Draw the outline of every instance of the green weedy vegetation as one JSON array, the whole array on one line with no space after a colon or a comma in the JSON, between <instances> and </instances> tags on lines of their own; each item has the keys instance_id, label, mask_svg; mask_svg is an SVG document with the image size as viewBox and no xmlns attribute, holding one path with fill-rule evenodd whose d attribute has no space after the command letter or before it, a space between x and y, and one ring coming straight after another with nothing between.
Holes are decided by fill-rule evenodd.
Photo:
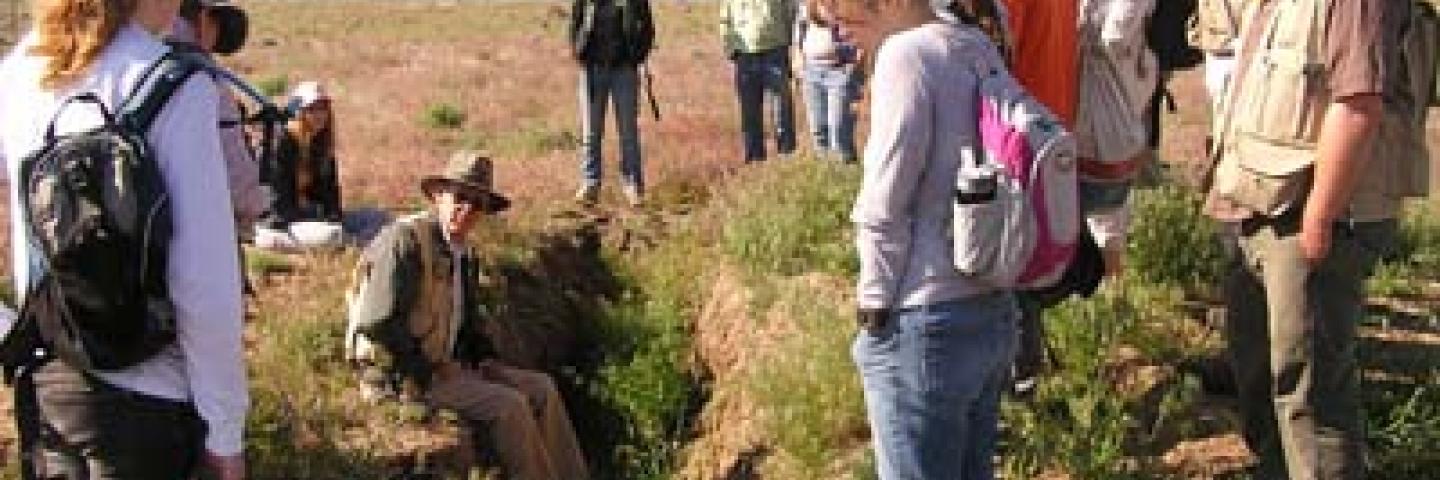
<instances>
[{"instance_id":1,"label":"green weedy vegetation","mask_svg":"<svg viewBox=\"0 0 1440 480\"><path fill-rule=\"evenodd\" d=\"M1007 402L1004 408L1005 433L1001 453L1004 470L1009 478L1030 478L1044 471L1060 470L1082 478L1126 478L1137 474L1136 451L1157 451L1155 442L1173 438L1173 430L1188 430L1180 410L1195 399L1197 386L1175 377L1174 364L1201 351L1203 339L1183 334L1184 316L1178 306L1181 296L1174 288L1152 287L1136 280L1137 275L1106 284L1094 298L1068 301L1046 311L1047 337L1060 368L1043 377L1033 397L1023 402Z\"/></svg>"},{"instance_id":2,"label":"green weedy vegetation","mask_svg":"<svg viewBox=\"0 0 1440 480\"><path fill-rule=\"evenodd\" d=\"M1434 204L1417 201L1408 205L1400 224L1400 231L1391 260L1381 265L1369 284L1370 294L1417 301L1419 308L1408 312L1395 311L1387 307L1373 309L1364 327L1391 334L1362 340L1358 348L1361 363L1371 370L1364 377L1366 424L1375 471L1373 478L1383 480L1424 478L1440 470L1440 456L1433 447L1440 443L1440 384L1440 347L1435 344L1434 334L1440 327L1440 314L1434 299L1440 284L1440 222ZM1430 332L1429 342L1407 338L1407 332Z\"/></svg>"},{"instance_id":3,"label":"green weedy vegetation","mask_svg":"<svg viewBox=\"0 0 1440 480\"><path fill-rule=\"evenodd\" d=\"M627 257L608 255L628 289L606 311L596 339L607 358L585 382L589 391L610 411L619 412L630 424L619 432L610 432L613 471L600 474L615 479L670 479L704 393L691 358L692 324L706 293L707 280L726 263L743 265L756 281L819 270L840 273L853 270L848 233L848 207L858 183L858 168L800 159L732 184L735 190L672 232L656 249ZM780 350L745 386L773 400L771 431L781 432L778 449L801 458L801 472L818 472L837 443L827 442L825 434L838 428L852 433L865 424L857 380L848 364L849 329L834 326L850 324L839 312L848 308L839 298L828 304L807 302L815 294L793 286L788 293L771 294L773 299L788 299L786 318L801 322L804 334L793 337L793 347ZM796 351L820 352L815 357L789 355ZM824 478L802 474L785 478Z\"/></svg>"},{"instance_id":4,"label":"green weedy vegetation","mask_svg":"<svg viewBox=\"0 0 1440 480\"><path fill-rule=\"evenodd\" d=\"M1160 463L1159 457L1180 441L1237 431L1232 418L1201 413L1207 400L1199 378L1178 366L1223 353L1223 336L1194 312L1195 298L1216 298L1224 267L1217 225L1199 213L1199 196L1178 186L1164 185L1136 192L1136 212L1125 276L1108 282L1094 298L1067 301L1047 312L1048 337L1060 367L1044 378L1032 398L1005 401L1001 468L1006 478L1021 479L1059 471L1080 479L1160 478L1181 474ZM788 321L793 332L771 356L762 356L746 385L760 404L775 451L769 471L785 478L867 478L871 474L862 399L848 347L853 335L846 299L784 279L816 273L837 276L846 289L855 270L847 214L859 175L827 164L803 163L779 166L741 184L722 221L721 250L747 273L758 300L751 302L752 316ZM1366 369L1394 369L1397 363L1412 370L1410 380L1388 389L1369 381L1364 395L1379 478L1410 478L1435 467L1438 457L1421 446L1440 442L1440 390L1428 387L1440 379L1440 359L1428 349L1384 349L1369 341L1361 357ZM1433 281L1440 269L1435 267L1437 223L1432 214L1413 208L1402 223L1400 276L1417 285Z\"/></svg>"},{"instance_id":5,"label":"green weedy vegetation","mask_svg":"<svg viewBox=\"0 0 1440 480\"><path fill-rule=\"evenodd\" d=\"M255 82L255 87L260 93L273 98L277 98L287 94L290 87L290 79L284 75L272 75L260 79Z\"/></svg>"},{"instance_id":6,"label":"green weedy vegetation","mask_svg":"<svg viewBox=\"0 0 1440 480\"><path fill-rule=\"evenodd\" d=\"M694 317L699 281L703 274L696 263L686 261L686 245L695 245L696 238L681 233L672 244L633 259L634 265L621 268L621 283L627 286L617 301L604 310L595 338L598 350L604 357L593 371L582 378L586 390L605 411L613 412L617 421L602 432L601 438L586 442L592 455L608 451L609 457L598 460L609 467L594 472L602 479L665 479L673 473L693 413L699 389L696 371L690 361L690 320Z\"/></svg>"},{"instance_id":7,"label":"green weedy vegetation","mask_svg":"<svg viewBox=\"0 0 1440 480\"><path fill-rule=\"evenodd\" d=\"M425 127L434 130L456 130L463 126L467 118L466 113L459 107L449 102L440 102L428 105L422 113L420 120Z\"/></svg>"},{"instance_id":8,"label":"green weedy vegetation","mask_svg":"<svg viewBox=\"0 0 1440 480\"><path fill-rule=\"evenodd\" d=\"M721 245L726 258L743 268L753 296L750 317L762 322L769 318L787 322L794 331L763 351L741 385L755 399L764 419L765 429L774 439L776 478L833 478L837 475L868 475L869 459L863 455L847 458L836 458L867 445L863 395L849 352L854 333L850 293L856 268L850 212L861 179L859 166L801 158L747 180L728 201Z\"/></svg>"},{"instance_id":9,"label":"green weedy vegetation","mask_svg":"<svg viewBox=\"0 0 1440 480\"><path fill-rule=\"evenodd\" d=\"M1192 292L1209 292L1219 285L1225 265L1220 246L1220 237L1216 223L1200 214L1201 198L1194 192L1175 185L1161 185L1150 189L1139 189L1133 192L1133 216L1135 220L1130 233L1126 259L1128 273L1144 283L1160 284L1184 288Z\"/></svg>"},{"instance_id":10,"label":"green weedy vegetation","mask_svg":"<svg viewBox=\"0 0 1440 480\"><path fill-rule=\"evenodd\" d=\"M722 251L752 274L790 276L811 272L853 275L858 267L855 259L849 214L860 182L859 166L803 159L775 166L774 171L743 182L724 208Z\"/></svg>"},{"instance_id":11,"label":"green weedy vegetation","mask_svg":"<svg viewBox=\"0 0 1440 480\"><path fill-rule=\"evenodd\" d=\"M770 478L874 478L862 393L848 350L854 334L850 308L855 262L848 214L860 176L856 167L804 159L763 166L717 186L709 204L667 227L652 249L620 252L606 245L575 279L550 276L540 234L523 224L494 233L486 258L491 270L524 288L495 293L496 314L538 322L562 320L579 325L580 359L556 373L599 479L663 479L675 477L697 410L713 391L742 391L759 414L768 450L760 469ZM1197 378L1175 366L1220 350L1220 334L1196 321L1190 300L1212 288L1220 273L1212 230L1184 189L1164 187L1139 192L1128 273L1091 299L1067 301L1047 311L1047 332L1059 365L1026 400L1003 403L1001 470L1006 479L1026 479L1057 472L1079 479L1171 478L1178 475L1159 463L1159 456L1179 441L1235 432L1235 424L1197 414L1204 397ZM255 256L249 260L253 272L267 271L268 295L257 299L259 314L248 335L253 401L247 443L253 477L329 480L385 478L398 471L423 470L436 440L412 438L417 431L455 435L452 419L393 404L373 405L358 399L353 378L342 360L343 292L354 252L305 254L284 260ZM1421 479L1440 466L1440 388L1440 352L1428 345L1365 336L1358 351L1367 372L1363 397L1377 479ZM751 297L749 318L785 332L774 344L736 347L759 349L738 382L705 385L702 366L693 363L695 320L714 274L726 269L740 272ZM1418 205L1404 219L1395 276L1422 291L1436 281L1440 222ZM1434 332L1435 318L1380 311L1366 323L1367 331L1406 326ZM571 287L604 277L615 289L604 295Z\"/></svg>"},{"instance_id":12,"label":"green weedy vegetation","mask_svg":"<svg viewBox=\"0 0 1440 480\"><path fill-rule=\"evenodd\" d=\"M781 297L786 299L775 307L782 317L791 322L798 334L786 337L766 355L762 355L751 370L744 388L751 390L764 411L764 429L773 436L778 455L777 476L783 478L833 478L835 473L851 473L852 477L870 468L868 457L861 456L836 465L837 455L868 446L866 435L868 426L864 409L862 389L850 356L850 345L854 338L854 330L847 296L811 284L792 283L782 288Z\"/></svg>"},{"instance_id":13,"label":"green weedy vegetation","mask_svg":"<svg viewBox=\"0 0 1440 480\"><path fill-rule=\"evenodd\" d=\"M1400 297L1413 297L1423 293L1427 282L1433 281L1440 269L1440 217L1440 211L1432 204L1420 201L1408 204L1400 220L1398 237L1392 252L1386 252L1390 259L1379 266L1369 282L1369 292L1374 295Z\"/></svg>"}]
</instances>

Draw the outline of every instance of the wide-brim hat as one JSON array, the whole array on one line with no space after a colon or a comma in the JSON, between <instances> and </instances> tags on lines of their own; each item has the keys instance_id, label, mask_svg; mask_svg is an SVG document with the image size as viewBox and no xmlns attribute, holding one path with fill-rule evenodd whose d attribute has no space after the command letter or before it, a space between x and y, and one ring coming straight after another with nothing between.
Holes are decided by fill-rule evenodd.
<instances>
[{"instance_id":1,"label":"wide-brim hat","mask_svg":"<svg viewBox=\"0 0 1440 480\"><path fill-rule=\"evenodd\" d=\"M510 199L495 191L493 184L493 163L487 155L478 151L463 150L452 155L442 174L424 177L420 184L422 192L428 197L433 195L436 190L447 187L459 189L463 193L479 200L477 207L488 213L497 213L508 209L511 204Z\"/></svg>"}]
</instances>

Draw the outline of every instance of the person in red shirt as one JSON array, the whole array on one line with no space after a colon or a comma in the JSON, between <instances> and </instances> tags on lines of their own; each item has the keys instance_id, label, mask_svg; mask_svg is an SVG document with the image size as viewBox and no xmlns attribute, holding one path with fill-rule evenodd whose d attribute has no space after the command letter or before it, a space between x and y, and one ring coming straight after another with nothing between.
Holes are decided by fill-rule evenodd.
<instances>
[{"instance_id":1,"label":"person in red shirt","mask_svg":"<svg viewBox=\"0 0 1440 480\"><path fill-rule=\"evenodd\" d=\"M1040 101L1065 122L1067 127L1073 127L1078 101L1078 3L1074 0L1004 0L1012 42L1011 63L1012 75Z\"/></svg>"}]
</instances>

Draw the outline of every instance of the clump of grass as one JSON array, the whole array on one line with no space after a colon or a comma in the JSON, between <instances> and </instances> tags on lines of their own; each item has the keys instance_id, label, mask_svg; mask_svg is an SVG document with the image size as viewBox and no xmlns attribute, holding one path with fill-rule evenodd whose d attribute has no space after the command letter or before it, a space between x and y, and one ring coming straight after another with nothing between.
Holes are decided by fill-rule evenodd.
<instances>
[{"instance_id":1,"label":"clump of grass","mask_svg":"<svg viewBox=\"0 0 1440 480\"><path fill-rule=\"evenodd\" d=\"M774 306L780 317L786 319L796 331L758 360L749 373L748 386L763 409L765 430L774 436L776 451L783 452L776 476L782 478L833 478L836 469L852 471L865 465L836 465L836 453L865 444L863 434L867 429L862 389L849 353L854 331L843 302L833 290L826 291L800 282L792 282L782 288L781 298L785 299ZM757 317L765 312L751 312Z\"/></svg>"},{"instance_id":2,"label":"clump of grass","mask_svg":"<svg viewBox=\"0 0 1440 480\"><path fill-rule=\"evenodd\" d=\"M575 150L582 144L579 135L572 130L539 122L533 122L524 124L513 130L497 133L496 135L482 136L481 141L485 148L505 156L520 157L543 155L554 151Z\"/></svg>"},{"instance_id":3,"label":"clump of grass","mask_svg":"<svg viewBox=\"0 0 1440 480\"><path fill-rule=\"evenodd\" d=\"M262 275L286 272L293 270L295 266L295 262L289 258L283 255L266 251L261 249L246 249L244 254L245 266L248 272L253 275Z\"/></svg>"},{"instance_id":4,"label":"clump of grass","mask_svg":"<svg viewBox=\"0 0 1440 480\"><path fill-rule=\"evenodd\" d=\"M467 118L466 114L458 107L450 103L440 102L442 103L433 103L426 107L421 116L421 121L424 126L433 130L456 130L463 126Z\"/></svg>"},{"instance_id":5,"label":"clump of grass","mask_svg":"<svg viewBox=\"0 0 1440 480\"><path fill-rule=\"evenodd\" d=\"M1193 192L1174 185L1164 185L1154 188L1135 191L1133 219L1126 260L1126 274L1136 276L1144 282L1164 284L1181 287L1193 292L1211 292L1219 283L1226 265L1216 222L1200 213L1200 196Z\"/></svg>"},{"instance_id":6,"label":"clump of grass","mask_svg":"<svg viewBox=\"0 0 1440 480\"><path fill-rule=\"evenodd\" d=\"M771 166L737 186L738 191L724 201L720 243L716 245L729 261L744 267L749 277L750 319L785 322L780 328L790 332L775 345L765 347L752 366L745 367L743 387L755 401L766 431L772 438L776 461L770 462L771 473L780 478L834 478L839 474L872 471L869 457L836 455L866 446L867 425L859 377L850 358L850 343L854 336L846 287L856 269L849 214L859 182L859 169L838 163L800 159Z\"/></svg>"},{"instance_id":7,"label":"clump of grass","mask_svg":"<svg viewBox=\"0 0 1440 480\"><path fill-rule=\"evenodd\" d=\"M1407 205L1399 221L1399 229L1393 251L1384 252L1389 258L1378 266L1368 285L1368 292L1373 295L1390 296L1414 296L1423 293L1425 283L1440 279L1440 222L1436 209L1423 201L1416 201Z\"/></svg>"},{"instance_id":8,"label":"clump of grass","mask_svg":"<svg viewBox=\"0 0 1440 480\"><path fill-rule=\"evenodd\" d=\"M1146 285L1134 277L1128 277L1106 287L1092 299L1068 301L1046 312L1047 335L1060 368L1043 378L1033 398L1024 403L1007 403L1003 409L1007 431L1002 440L1002 466L1009 478L1032 478L1045 471L1057 469L1079 478L1127 478L1137 474L1136 449L1156 439L1167 437L1161 430L1194 430L1179 413L1199 395L1194 382L1174 381L1172 370L1156 369L1152 391L1123 391L1117 386L1125 376L1136 375L1144 365L1172 365L1204 347L1183 333L1178 290ZM1128 350L1139 357L1120 361L1116 357Z\"/></svg>"},{"instance_id":9,"label":"clump of grass","mask_svg":"<svg viewBox=\"0 0 1440 480\"><path fill-rule=\"evenodd\" d=\"M722 235L722 250L751 272L788 276L813 271L852 275L858 270L851 233L850 209L860 184L860 170L854 166L830 162L813 161L804 158L771 166L779 171L771 175L760 176L741 186L731 201Z\"/></svg>"},{"instance_id":10,"label":"clump of grass","mask_svg":"<svg viewBox=\"0 0 1440 480\"><path fill-rule=\"evenodd\" d=\"M1375 452L1375 478L1382 480L1402 480L1427 477L1440 468L1440 455L1434 451L1434 445L1440 444L1440 386L1440 370L1434 369L1421 377L1419 383L1399 385L1367 385L1367 429L1370 440L1370 451Z\"/></svg>"},{"instance_id":11,"label":"clump of grass","mask_svg":"<svg viewBox=\"0 0 1440 480\"><path fill-rule=\"evenodd\" d=\"M608 452L608 456L598 460L607 467L596 472L603 478L624 479L668 479L675 467L699 392L696 377L689 360L691 346L688 325L695 311L696 287L700 277L699 265L684 259L696 245L694 241L681 239L658 251L647 252L622 274L621 284L629 286L619 299L602 313L595 335L596 349L603 354L603 360L580 379L582 385L600 407L594 411L611 411L619 418L589 439L597 448L590 451Z\"/></svg>"},{"instance_id":12,"label":"clump of grass","mask_svg":"<svg viewBox=\"0 0 1440 480\"><path fill-rule=\"evenodd\" d=\"M254 86L263 94L270 97L280 97L286 94L290 86L290 81L288 77L284 75L273 75L262 78L255 82Z\"/></svg>"},{"instance_id":13,"label":"clump of grass","mask_svg":"<svg viewBox=\"0 0 1440 480\"><path fill-rule=\"evenodd\" d=\"M259 298L260 318L249 326L252 343L248 360L251 370L252 407L248 419L246 442L251 474L259 478L305 478L318 480L364 478L382 478L387 475L372 451L344 443L347 429L366 417L368 409L357 408L355 382L343 360L343 301L340 296L348 276L342 275L353 257L347 255L316 254L305 257L305 267L322 279L307 286L313 292L330 292L323 295L291 293Z\"/></svg>"}]
</instances>

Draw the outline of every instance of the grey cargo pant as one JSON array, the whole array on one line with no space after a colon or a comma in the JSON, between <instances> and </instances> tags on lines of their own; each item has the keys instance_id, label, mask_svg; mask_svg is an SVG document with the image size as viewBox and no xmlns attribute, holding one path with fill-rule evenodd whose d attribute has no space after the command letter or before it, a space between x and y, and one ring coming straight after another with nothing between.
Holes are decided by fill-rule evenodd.
<instances>
[{"instance_id":1,"label":"grey cargo pant","mask_svg":"<svg viewBox=\"0 0 1440 480\"><path fill-rule=\"evenodd\" d=\"M1277 218L1251 219L1239 225L1238 251L1226 280L1228 349L1238 384L1246 444L1260 458L1256 479L1345 480L1364 478L1363 435L1358 396L1359 380L1355 348L1356 329L1363 316L1364 280L1393 241L1397 225L1393 220L1336 226L1329 256L1314 267L1303 258L1299 245L1299 214Z\"/></svg>"}]
</instances>

